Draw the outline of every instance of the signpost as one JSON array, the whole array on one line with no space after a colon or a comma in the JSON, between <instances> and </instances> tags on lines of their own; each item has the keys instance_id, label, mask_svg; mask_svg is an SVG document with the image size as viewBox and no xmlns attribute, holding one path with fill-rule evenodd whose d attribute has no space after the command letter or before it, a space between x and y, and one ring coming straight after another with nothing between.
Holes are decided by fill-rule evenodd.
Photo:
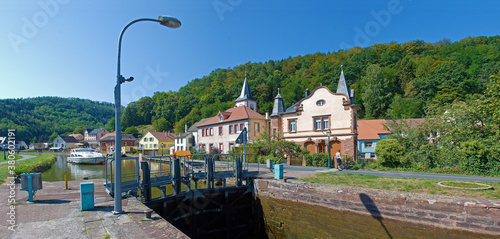
<instances>
[{"instance_id":1,"label":"signpost","mask_svg":"<svg viewBox=\"0 0 500 239\"><path fill-rule=\"evenodd\" d=\"M246 160L246 154L245 147L247 140L247 131L246 127L244 127L241 132L240 134L235 141L235 143L242 144L243 144L243 164L245 164Z\"/></svg>"}]
</instances>

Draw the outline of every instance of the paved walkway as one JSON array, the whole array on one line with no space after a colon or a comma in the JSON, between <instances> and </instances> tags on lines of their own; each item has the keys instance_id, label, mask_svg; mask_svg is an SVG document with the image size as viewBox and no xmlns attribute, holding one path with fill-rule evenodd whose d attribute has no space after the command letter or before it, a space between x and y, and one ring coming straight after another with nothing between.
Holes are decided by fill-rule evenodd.
<instances>
[{"instance_id":1,"label":"paved walkway","mask_svg":"<svg viewBox=\"0 0 500 239\"><path fill-rule=\"evenodd\" d=\"M16 160L16 162L19 161L25 160L36 157L37 156L31 155L19 155L23 157L23 158ZM0 166L2 164L7 164L8 162L8 160L2 160L2 162L0 162Z\"/></svg>"},{"instance_id":2,"label":"paved walkway","mask_svg":"<svg viewBox=\"0 0 500 239\"><path fill-rule=\"evenodd\" d=\"M450 180L472 181L491 182L500 182L500 177L488 177L476 176L458 175L442 174L422 173L402 172L380 171L356 170L347 170L339 171L336 169L330 169L318 167L312 167L296 166L284 165L284 178L298 178L310 176L319 173L325 172L344 173L361 174L392 177L409 178L435 179ZM269 171L266 166L261 164L259 167L260 171ZM257 164L250 164L249 167L251 170L257 168Z\"/></svg>"},{"instance_id":3,"label":"paved walkway","mask_svg":"<svg viewBox=\"0 0 500 239\"><path fill-rule=\"evenodd\" d=\"M28 202L28 192L19 190L21 184L16 184L15 195L16 204L9 204L7 200L11 194L9 182L0 185L0 198L5 199L0 202L0 238L20 239L25 238L66 238L70 239L89 238L134 238L189 238L154 212L151 219L146 219L144 210L149 209L134 198L122 200L122 208L124 213L116 215L112 213L114 204L113 199L105 192L103 179L89 180L94 182L95 191L94 195L95 206L94 210L81 211L79 186L81 181L69 181L70 190L64 190L64 182L43 182L43 188L37 192L33 203ZM10 219L14 219L15 231L9 229Z\"/></svg>"}]
</instances>

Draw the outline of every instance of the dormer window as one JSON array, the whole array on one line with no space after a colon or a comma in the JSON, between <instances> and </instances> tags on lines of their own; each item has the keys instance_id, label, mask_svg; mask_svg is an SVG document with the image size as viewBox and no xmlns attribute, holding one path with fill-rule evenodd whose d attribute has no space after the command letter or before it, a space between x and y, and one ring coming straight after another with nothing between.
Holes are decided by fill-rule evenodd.
<instances>
[{"instance_id":1,"label":"dormer window","mask_svg":"<svg viewBox=\"0 0 500 239\"><path fill-rule=\"evenodd\" d=\"M221 113L219 116L219 122L222 122L224 119L223 115Z\"/></svg>"}]
</instances>

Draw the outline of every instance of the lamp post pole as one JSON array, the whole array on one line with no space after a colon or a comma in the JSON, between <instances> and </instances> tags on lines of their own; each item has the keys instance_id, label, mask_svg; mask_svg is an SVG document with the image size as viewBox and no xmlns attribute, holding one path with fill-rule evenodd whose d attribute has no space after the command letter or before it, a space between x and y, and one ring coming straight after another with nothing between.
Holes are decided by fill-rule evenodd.
<instances>
[{"instance_id":1,"label":"lamp post pole","mask_svg":"<svg viewBox=\"0 0 500 239\"><path fill-rule=\"evenodd\" d=\"M329 131L327 132L328 142L328 167L330 170L331 166L331 151L330 140L331 132Z\"/></svg>"},{"instance_id":2,"label":"lamp post pole","mask_svg":"<svg viewBox=\"0 0 500 239\"><path fill-rule=\"evenodd\" d=\"M127 81L131 81L135 78L131 77L126 79L121 75L120 70L121 43L124 32L133 24L143 21L148 21L157 22L167 27L172 28L177 28L181 26L181 22L177 19L173 17L163 16L159 16L158 19L144 18L137 19L127 24L122 30L119 37L118 49L117 72L117 80L116 85L114 89L115 105L115 175L114 198L114 209L113 213L116 214L122 213L121 196L121 84Z\"/></svg>"}]
</instances>

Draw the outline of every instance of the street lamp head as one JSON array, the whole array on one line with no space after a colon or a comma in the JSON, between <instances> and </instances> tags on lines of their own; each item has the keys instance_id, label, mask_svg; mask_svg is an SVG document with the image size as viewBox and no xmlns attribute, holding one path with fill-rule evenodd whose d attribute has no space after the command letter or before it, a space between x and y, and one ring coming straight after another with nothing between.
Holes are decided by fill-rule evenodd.
<instances>
[{"instance_id":1,"label":"street lamp head","mask_svg":"<svg viewBox=\"0 0 500 239\"><path fill-rule=\"evenodd\" d=\"M158 19L159 20L161 21L160 24L170 28L179 28L181 25L181 23L177 18L168 16L159 16Z\"/></svg>"},{"instance_id":2,"label":"street lamp head","mask_svg":"<svg viewBox=\"0 0 500 239\"><path fill-rule=\"evenodd\" d=\"M329 131L326 132L326 133L329 138L331 136L331 132Z\"/></svg>"}]
</instances>

